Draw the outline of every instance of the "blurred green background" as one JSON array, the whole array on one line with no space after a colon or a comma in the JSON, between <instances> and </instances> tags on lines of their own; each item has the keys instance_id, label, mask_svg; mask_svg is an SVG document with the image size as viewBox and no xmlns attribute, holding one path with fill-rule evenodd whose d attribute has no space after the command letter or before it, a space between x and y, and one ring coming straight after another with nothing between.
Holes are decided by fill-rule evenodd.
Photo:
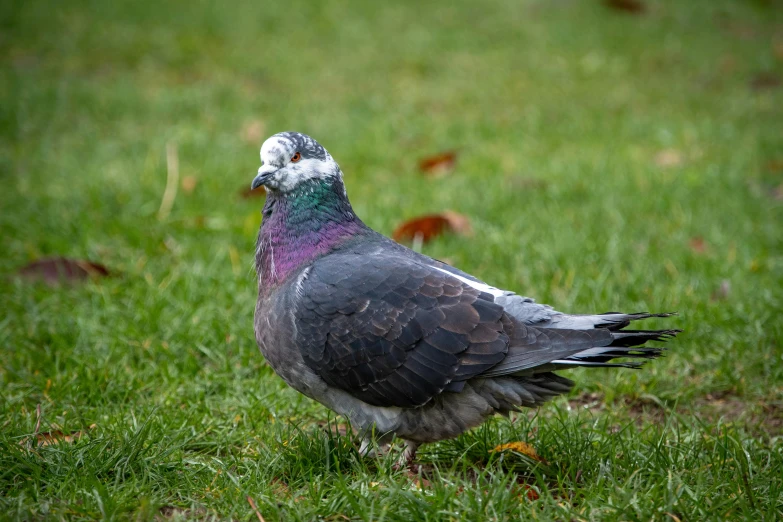
<instances>
[{"instance_id":1,"label":"blurred green background","mask_svg":"<svg viewBox=\"0 0 783 522\"><path fill-rule=\"evenodd\" d=\"M311 1L199 2L5 1L0 8L0 272L0 518L255 518L248 495L266 519L497 519L539 516L548 519L772 519L783 516L783 320L783 6L779 1L563 0L412 2ZM391 464L358 459L350 439L321 429L329 412L289 389L265 366L252 337L252 315L256 292L252 256L263 199L242 197L259 166L258 149L267 136L286 129L308 133L322 143L341 165L354 208L367 224L388 235L407 218L451 209L471 219L473 236L443 235L422 249L496 285L573 312L678 310L681 315L665 325L685 328L667 357L638 371L572 371L578 389L552 405L422 449L426 485L391 470ZM53 287L14 275L30 261L55 255L90 260L107 266L112 277ZM490 448L517 439L530 441L552 465L545 472L529 464L497 463ZM421 174L418 161L446 150L458 151L456 166L440 178ZM90 432L76 442L37 447L32 436L38 431ZM168 177L167 148L178 161L179 182L170 210L160 208Z\"/></svg>"}]
</instances>

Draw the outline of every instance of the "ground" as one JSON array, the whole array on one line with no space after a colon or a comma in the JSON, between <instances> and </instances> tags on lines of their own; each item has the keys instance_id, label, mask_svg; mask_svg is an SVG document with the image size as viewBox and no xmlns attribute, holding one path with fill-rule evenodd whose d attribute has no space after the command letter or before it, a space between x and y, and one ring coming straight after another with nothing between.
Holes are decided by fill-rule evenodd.
<instances>
[{"instance_id":1,"label":"ground","mask_svg":"<svg viewBox=\"0 0 783 522\"><path fill-rule=\"evenodd\" d=\"M459 519L634 520L781 519L783 511L783 9L778 1L642 0L643 11L615 9L598 0L467 1L224 3L205 0L193 2L6 1L0 13L0 230L0 518L19 519L455 520ZM678 317L648 325L684 328L667 355L639 370L570 371L576 391L538 410L495 420L454 440L422 447L419 478L392 469L392 459L361 459L341 419L287 387L265 364L252 339L252 316L256 289L251 257L263 199L243 196L259 165L258 150L265 136L281 130L300 130L317 138L340 163L356 212L384 234L413 216L451 209L471 220L473 235L443 234L420 248L486 280L570 311L679 311ZM55 255L105 264L111 276L54 287L15 276L20 268L34 260ZM438 178L420 174L418 161L446 150L458 151L455 167ZM526 441L545 462L512 450L493 452L493 447Z\"/></svg>"}]
</instances>

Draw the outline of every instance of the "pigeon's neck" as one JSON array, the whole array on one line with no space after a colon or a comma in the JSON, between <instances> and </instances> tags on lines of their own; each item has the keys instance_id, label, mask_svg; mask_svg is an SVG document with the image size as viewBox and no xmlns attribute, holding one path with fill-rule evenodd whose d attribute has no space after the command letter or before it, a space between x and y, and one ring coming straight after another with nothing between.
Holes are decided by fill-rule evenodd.
<instances>
[{"instance_id":1,"label":"pigeon's neck","mask_svg":"<svg viewBox=\"0 0 783 522\"><path fill-rule=\"evenodd\" d=\"M355 215L345 193L344 186L339 176L308 181L289 193L269 192L263 211L263 220L259 233L256 252L256 266L259 277L259 289L263 292L281 284L305 265L349 242L372 231Z\"/></svg>"}]
</instances>

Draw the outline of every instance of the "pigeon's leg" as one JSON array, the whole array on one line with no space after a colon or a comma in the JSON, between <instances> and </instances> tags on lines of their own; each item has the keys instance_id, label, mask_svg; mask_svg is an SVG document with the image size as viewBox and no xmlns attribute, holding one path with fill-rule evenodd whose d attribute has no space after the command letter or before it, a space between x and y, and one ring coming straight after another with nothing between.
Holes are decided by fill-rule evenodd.
<instances>
[{"instance_id":1,"label":"pigeon's leg","mask_svg":"<svg viewBox=\"0 0 783 522\"><path fill-rule=\"evenodd\" d=\"M377 452L373 446L371 438L363 438L359 450L360 456L364 457L371 458L375 457Z\"/></svg>"},{"instance_id":2,"label":"pigeon's leg","mask_svg":"<svg viewBox=\"0 0 783 522\"><path fill-rule=\"evenodd\" d=\"M374 447L373 440L372 438L363 438L360 446L359 451L360 456L364 457L369 458L379 457L385 454L385 453L388 448L388 444L378 444L377 447Z\"/></svg>"},{"instance_id":3,"label":"pigeon's leg","mask_svg":"<svg viewBox=\"0 0 783 522\"><path fill-rule=\"evenodd\" d=\"M420 443L408 440L406 440L406 445L402 455L403 458L407 464L411 464L414 461L418 447L420 446Z\"/></svg>"},{"instance_id":4,"label":"pigeon's leg","mask_svg":"<svg viewBox=\"0 0 783 522\"><path fill-rule=\"evenodd\" d=\"M407 468L411 466L415 458L417 449L420 445L420 443L408 440L405 440L405 447L400 457L394 466L394 470L399 470Z\"/></svg>"}]
</instances>

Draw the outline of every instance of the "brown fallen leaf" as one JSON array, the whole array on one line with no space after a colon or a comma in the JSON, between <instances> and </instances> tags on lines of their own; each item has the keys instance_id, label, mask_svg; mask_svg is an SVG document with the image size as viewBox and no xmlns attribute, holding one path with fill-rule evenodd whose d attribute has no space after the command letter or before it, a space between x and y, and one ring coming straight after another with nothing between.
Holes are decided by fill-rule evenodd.
<instances>
[{"instance_id":1,"label":"brown fallen leaf","mask_svg":"<svg viewBox=\"0 0 783 522\"><path fill-rule=\"evenodd\" d=\"M467 236L472 234L472 227L470 221L466 216L450 210L445 210L442 214L448 221L453 231L458 234Z\"/></svg>"},{"instance_id":2,"label":"brown fallen leaf","mask_svg":"<svg viewBox=\"0 0 783 522\"><path fill-rule=\"evenodd\" d=\"M615 10L633 14L643 14L646 10L646 5L640 0L605 0L604 4L608 7Z\"/></svg>"},{"instance_id":3,"label":"brown fallen leaf","mask_svg":"<svg viewBox=\"0 0 783 522\"><path fill-rule=\"evenodd\" d=\"M456 151L447 151L420 160L419 165L420 170L425 174L429 176L436 177L444 175L454 168L456 161L457 155Z\"/></svg>"},{"instance_id":4,"label":"brown fallen leaf","mask_svg":"<svg viewBox=\"0 0 783 522\"><path fill-rule=\"evenodd\" d=\"M658 152L655 156L654 160L657 166L666 168L680 166L683 162L683 157L682 153L674 149L665 149Z\"/></svg>"},{"instance_id":5,"label":"brown fallen leaf","mask_svg":"<svg viewBox=\"0 0 783 522\"><path fill-rule=\"evenodd\" d=\"M427 479L422 477L417 474L411 473L409 472L411 478L414 486L416 489L421 490L431 487L431 482Z\"/></svg>"},{"instance_id":6,"label":"brown fallen leaf","mask_svg":"<svg viewBox=\"0 0 783 522\"><path fill-rule=\"evenodd\" d=\"M32 262L19 269L18 272L21 276L34 280L40 280L52 285L60 282L67 281L65 282L84 280L90 277L104 277L109 275L108 269L103 265L89 261L59 257L40 259Z\"/></svg>"},{"instance_id":7,"label":"brown fallen leaf","mask_svg":"<svg viewBox=\"0 0 783 522\"><path fill-rule=\"evenodd\" d=\"M266 197L266 191L264 187L259 187L253 190L252 191L248 186L239 192L240 196L245 199L264 198Z\"/></svg>"},{"instance_id":8,"label":"brown fallen leaf","mask_svg":"<svg viewBox=\"0 0 783 522\"><path fill-rule=\"evenodd\" d=\"M753 77L750 81L749 85L752 90L758 91L769 90L777 88L781 86L781 80L779 76L770 72L760 72L753 76Z\"/></svg>"},{"instance_id":9,"label":"brown fallen leaf","mask_svg":"<svg viewBox=\"0 0 783 522\"><path fill-rule=\"evenodd\" d=\"M197 184L198 180L195 176L184 176L181 181L181 186L184 192L189 194L193 192Z\"/></svg>"},{"instance_id":10,"label":"brown fallen leaf","mask_svg":"<svg viewBox=\"0 0 783 522\"><path fill-rule=\"evenodd\" d=\"M694 236L689 241L689 247L694 253L701 254L705 253L707 249L707 244L703 237L699 236Z\"/></svg>"},{"instance_id":11,"label":"brown fallen leaf","mask_svg":"<svg viewBox=\"0 0 783 522\"><path fill-rule=\"evenodd\" d=\"M260 120L249 120L243 125L241 133L242 139L246 142L252 144L259 144L260 140L264 137L265 127L264 123Z\"/></svg>"},{"instance_id":12,"label":"brown fallen leaf","mask_svg":"<svg viewBox=\"0 0 783 522\"><path fill-rule=\"evenodd\" d=\"M42 447L62 443L60 442L72 443L80 438L85 434L81 431L76 431L66 434L59 430L55 430L48 432L40 433L36 436L37 446Z\"/></svg>"},{"instance_id":13,"label":"brown fallen leaf","mask_svg":"<svg viewBox=\"0 0 783 522\"><path fill-rule=\"evenodd\" d=\"M422 216L404 222L396 228L392 235L394 240L400 242L418 240L416 241L426 242L446 232L453 232L462 235L467 235L471 234L472 230L469 219L462 215L452 211L446 211L440 214L434 214Z\"/></svg>"},{"instance_id":14,"label":"brown fallen leaf","mask_svg":"<svg viewBox=\"0 0 783 522\"><path fill-rule=\"evenodd\" d=\"M547 464L546 460L539 456L534 448L529 444L523 441L517 441L496 446L492 451L492 453L509 451L517 453L528 457L532 459Z\"/></svg>"},{"instance_id":15,"label":"brown fallen leaf","mask_svg":"<svg viewBox=\"0 0 783 522\"><path fill-rule=\"evenodd\" d=\"M783 171L783 159L779 159L775 160L772 160L766 163L765 168L770 172L777 173Z\"/></svg>"},{"instance_id":16,"label":"brown fallen leaf","mask_svg":"<svg viewBox=\"0 0 783 522\"><path fill-rule=\"evenodd\" d=\"M72 443L84 436L88 431L96 428L96 424L92 424L87 431L82 430L65 433L60 430L54 430L42 433L37 433L35 436L35 442L37 447L42 447L62 443ZM26 445L29 439L25 438L18 443L21 445Z\"/></svg>"},{"instance_id":17,"label":"brown fallen leaf","mask_svg":"<svg viewBox=\"0 0 783 522\"><path fill-rule=\"evenodd\" d=\"M516 486L517 497L522 501L527 500L532 502L538 500L540 497L539 493L533 488L529 485L525 484L520 484Z\"/></svg>"}]
</instances>

